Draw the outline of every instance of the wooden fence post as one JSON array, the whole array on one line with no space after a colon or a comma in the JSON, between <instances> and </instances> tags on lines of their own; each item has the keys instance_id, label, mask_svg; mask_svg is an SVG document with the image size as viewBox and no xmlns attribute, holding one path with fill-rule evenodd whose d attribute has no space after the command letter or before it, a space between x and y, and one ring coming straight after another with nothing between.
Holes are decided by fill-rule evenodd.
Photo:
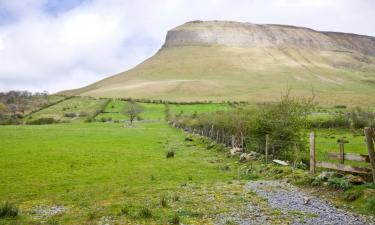
<instances>
[{"instance_id":1,"label":"wooden fence post","mask_svg":"<svg viewBox=\"0 0 375 225\"><path fill-rule=\"evenodd\" d=\"M231 137L231 143L233 149L235 146L235 137L233 134Z\"/></svg>"},{"instance_id":2,"label":"wooden fence post","mask_svg":"<svg viewBox=\"0 0 375 225\"><path fill-rule=\"evenodd\" d=\"M342 140L339 144L340 154L339 153L340 159L340 164L344 164L344 143Z\"/></svg>"},{"instance_id":3,"label":"wooden fence post","mask_svg":"<svg viewBox=\"0 0 375 225\"><path fill-rule=\"evenodd\" d=\"M244 146L244 137L242 131L241 133L241 147L243 150Z\"/></svg>"},{"instance_id":4,"label":"wooden fence post","mask_svg":"<svg viewBox=\"0 0 375 225\"><path fill-rule=\"evenodd\" d=\"M368 128L368 127L364 129L364 134L365 132L367 146L370 160L372 168L373 181L375 184L375 157L374 142L375 138L374 136L374 132L372 128Z\"/></svg>"},{"instance_id":5,"label":"wooden fence post","mask_svg":"<svg viewBox=\"0 0 375 225\"><path fill-rule=\"evenodd\" d=\"M269 136L267 133L266 137L265 150L265 161L267 165L268 162L268 148Z\"/></svg>"},{"instance_id":6,"label":"wooden fence post","mask_svg":"<svg viewBox=\"0 0 375 225\"><path fill-rule=\"evenodd\" d=\"M311 174L315 174L316 170L315 172L316 166L315 149L315 137L314 132L311 132L310 135L310 172Z\"/></svg>"}]
</instances>

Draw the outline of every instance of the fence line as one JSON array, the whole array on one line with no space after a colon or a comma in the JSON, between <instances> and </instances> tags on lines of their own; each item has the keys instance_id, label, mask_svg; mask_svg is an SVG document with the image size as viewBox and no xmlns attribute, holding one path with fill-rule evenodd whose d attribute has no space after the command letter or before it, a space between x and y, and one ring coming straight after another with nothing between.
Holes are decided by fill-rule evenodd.
<instances>
[{"instance_id":1,"label":"fence line","mask_svg":"<svg viewBox=\"0 0 375 225\"><path fill-rule=\"evenodd\" d=\"M374 149L375 135L375 130L372 128L365 128L364 132L366 139L368 155L348 153L345 153L345 143L340 141L339 146L339 152L337 153L332 152L328 152L328 158L333 159L339 160L339 163L323 162L317 162L316 157L316 147L315 136L314 132L310 133L310 173L315 174L317 167L336 170L353 173L362 174L372 174L373 181L375 184L375 153ZM361 162L370 163L371 165L371 170L367 168L354 166L345 165L345 160Z\"/></svg>"}]
</instances>

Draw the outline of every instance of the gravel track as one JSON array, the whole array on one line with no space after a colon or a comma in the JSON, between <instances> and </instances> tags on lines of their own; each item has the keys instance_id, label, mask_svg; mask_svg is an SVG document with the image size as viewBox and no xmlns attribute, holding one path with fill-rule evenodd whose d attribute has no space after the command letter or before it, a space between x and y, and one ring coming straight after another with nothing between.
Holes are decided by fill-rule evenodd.
<instances>
[{"instance_id":1,"label":"gravel track","mask_svg":"<svg viewBox=\"0 0 375 225\"><path fill-rule=\"evenodd\" d=\"M249 201L243 211L239 212L234 212L227 214L222 214L218 216L216 224L238 224L242 225L265 224L273 224L276 218L284 224L301 225L299 224L316 225L362 225L375 224L372 218L368 218L337 208L329 202L320 199L307 194L295 187L287 183L279 181L251 181L246 184L244 190L246 192L254 192L257 196L266 200L268 207L274 210L278 210L281 214L275 215L271 213L265 213L264 207ZM308 198L309 200L306 205L303 198Z\"/></svg>"}]
</instances>

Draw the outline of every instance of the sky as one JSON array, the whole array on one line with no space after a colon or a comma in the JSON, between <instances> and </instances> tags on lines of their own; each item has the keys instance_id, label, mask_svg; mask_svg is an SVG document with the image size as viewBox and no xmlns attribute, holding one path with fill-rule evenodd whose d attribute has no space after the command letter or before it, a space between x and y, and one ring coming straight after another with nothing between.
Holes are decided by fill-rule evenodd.
<instances>
[{"instance_id":1,"label":"sky","mask_svg":"<svg viewBox=\"0 0 375 225\"><path fill-rule=\"evenodd\" d=\"M256 23L284 24L308 27L318 30L347 32L375 36L375 1L371 0L0 0L0 91L16 90L45 91L52 93L63 90L81 87L115 74L132 68L157 52L164 42L167 31L188 21L197 20L227 20Z\"/></svg>"}]
</instances>

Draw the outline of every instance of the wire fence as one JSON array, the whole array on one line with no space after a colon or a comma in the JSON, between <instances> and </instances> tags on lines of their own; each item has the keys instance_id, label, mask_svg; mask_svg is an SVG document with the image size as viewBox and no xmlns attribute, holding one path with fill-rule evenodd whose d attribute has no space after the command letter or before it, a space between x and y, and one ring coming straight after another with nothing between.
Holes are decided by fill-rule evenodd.
<instances>
[{"instance_id":1,"label":"wire fence","mask_svg":"<svg viewBox=\"0 0 375 225\"><path fill-rule=\"evenodd\" d=\"M253 137L243 132L229 132L224 129L217 129L213 126L204 128L195 128L183 124L171 123L172 126L183 130L188 133L207 137L219 144L222 144L231 148L240 148L246 151L254 151L265 155L267 150L268 159L274 159L276 158L284 160L303 160L303 158L307 164L309 157L308 148L309 150L309 138L307 135L304 141L300 142L292 140L276 139L267 135L261 136ZM340 148L340 143L344 143L345 151L353 153L363 154L367 153L364 136L360 135L353 135L353 137L343 137L343 135L330 133L316 137L316 158L320 161L334 161L329 158L329 152L339 152ZM360 163L354 162L353 165L365 165L364 163Z\"/></svg>"}]
</instances>

